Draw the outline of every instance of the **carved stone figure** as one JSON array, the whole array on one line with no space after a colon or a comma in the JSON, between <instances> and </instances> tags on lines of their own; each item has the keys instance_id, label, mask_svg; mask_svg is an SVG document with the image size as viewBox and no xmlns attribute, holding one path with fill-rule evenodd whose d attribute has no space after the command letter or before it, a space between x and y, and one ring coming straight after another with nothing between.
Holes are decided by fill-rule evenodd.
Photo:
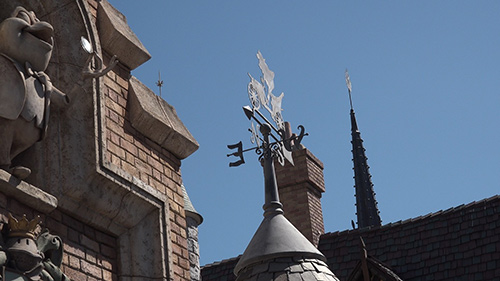
<instances>
[{"instance_id":1,"label":"carved stone figure","mask_svg":"<svg viewBox=\"0 0 500 281\"><path fill-rule=\"evenodd\" d=\"M38 250L44 254L44 258L43 262L44 268L41 273L42 280L59 281L70 281L70 279L61 271L60 267L62 263L63 255L63 244L62 239L58 236L49 233L47 229L41 233L37 240Z\"/></svg>"},{"instance_id":2,"label":"carved stone figure","mask_svg":"<svg viewBox=\"0 0 500 281\"><path fill-rule=\"evenodd\" d=\"M41 21L31 12L22 7L17 7L9 18L0 23L0 168L9 172L21 179L25 178L32 172L27 167L11 167L11 162L13 158L30 147L36 142L44 138L48 124L51 101L57 105L65 105L69 103L68 97L58 89L54 87L45 71L48 65L53 50L53 28L49 23Z\"/></svg>"},{"instance_id":3,"label":"carved stone figure","mask_svg":"<svg viewBox=\"0 0 500 281\"><path fill-rule=\"evenodd\" d=\"M41 228L40 223L41 219L38 215L34 220L28 221L25 214L19 221L9 213L8 225L6 225L8 233L0 233L0 267L4 267L6 270L0 270L0 280L59 281L71 281L61 270L63 255L63 243L60 237L49 233L47 229L40 233ZM6 241L4 245L2 234L6 235ZM5 276L1 276L1 272L5 272Z\"/></svg>"},{"instance_id":4,"label":"carved stone figure","mask_svg":"<svg viewBox=\"0 0 500 281\"><path fill-rule=\"evenodd\" d=\"M42 260L44 259L44 255L38 249L36 239L40 231L40 227L39 224L41 220L39 216L29 222L25 216L19 221L10 214L8 227L9 231L8 238L6 242L6 249L9 258L7 263L7 267L15 270L31 280L38 280L43 268Z\"/></svg>"}]
</instances>

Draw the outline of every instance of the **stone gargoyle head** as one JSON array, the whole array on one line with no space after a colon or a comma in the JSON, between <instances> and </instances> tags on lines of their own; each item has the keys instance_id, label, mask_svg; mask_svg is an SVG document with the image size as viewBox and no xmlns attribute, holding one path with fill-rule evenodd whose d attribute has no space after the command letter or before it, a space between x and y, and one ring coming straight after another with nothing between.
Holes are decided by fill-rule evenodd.
<instances>
[{"instance_id":1,"label":"stone gargoyle head","mask_svg":"<svg viewBox=\"0 0 500 281\"><path fill-rule=\"evenodd\" d=\"M17 7L9 18L5 19L0 25L0 52L6 55L12 59L23 65L28 62L35 71L44 71L47 67L52 54L53 44L53 28L49 23L39 20L32 11L28 11L22 7Z\"/></svg>"}]
</instances>

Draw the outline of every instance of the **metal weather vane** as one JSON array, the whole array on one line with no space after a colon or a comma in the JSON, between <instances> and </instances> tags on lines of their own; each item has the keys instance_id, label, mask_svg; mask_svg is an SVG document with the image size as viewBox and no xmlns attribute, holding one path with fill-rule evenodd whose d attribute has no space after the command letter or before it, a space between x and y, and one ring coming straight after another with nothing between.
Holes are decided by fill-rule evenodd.
<instances>
[{"instance_id":1,"label":"metal weather vane","mask_svg":"<svg viewBox=\"0 0 500 281\"><path fill-rule=\"evenodd\" d=\"M239 160L229 163L230 167L238 166L245 163L243 153L249 151L254 150L259 156L260 161L264 157L271 155L277 158L281 165L284 165L285 159L293 165L292 151L294 147L298 147L303 137L308 135L305 131L303 126L299 125L300 133L298 136L294 134L287 133L286 127L281 113L282 109L281 106L284 93L282 92L279 96L275 96L272 92L274 89L274 72L270 70L259 50L257 56L262 74L259 81L253 77L248 73L250 80L247 89L251 106L244 106L243 109L246 116L251 122L251 126L249 130L251 134L251 142L257 146L247 149L243 149L243 145L241 141L232 145L228 145L228 149L237 149L237 151L227 155L232 156L239 157ZM260 110L262 108L266 109L270 115L274 125L270 122ZM269 135L273 139L272 143L269 139ZM260 137L259 130L264 137Z\"/></svg>"}]
</instances>

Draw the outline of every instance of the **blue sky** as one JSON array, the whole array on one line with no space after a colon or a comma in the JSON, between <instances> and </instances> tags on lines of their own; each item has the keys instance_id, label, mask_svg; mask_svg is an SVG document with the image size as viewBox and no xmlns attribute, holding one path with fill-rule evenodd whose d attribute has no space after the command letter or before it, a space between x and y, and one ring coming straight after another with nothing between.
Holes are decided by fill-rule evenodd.
<instances>
[{"instance_id":1,"label":"blue sky","mask_svg":"<svg viewBox=\"0 0 500 281\"><path fill-rule=\"evenodd\" d=\"M246 165L229 169L226 145L243 141L245 148L250 146L249 124L240 107L249 104L246 90L249 79L247 73L257 78L261 75L256 54L260 49L271 71L275 71L275 94L285 93L282 105L284 119L292 123L293 128L303 124L309 134L302 143L325 164L326 191L322 199L326 232L349 229L355 214L348 96L343 73L348 67L352 83L354 108L365 146L381 215L384 224L422 215L489 197L499 193L500 145L500 1L382 1L148 1L112 0L112 4L126 16L131 27L152 55L152 59L131 72L157 93L158 70L162 73L164 99L176 108L178 115L200 144L200 149L181 163L183 179L195 207L206 218L200 229L201 264L206 264L242 254L262 219L263 191L263 174L255 154L245 154Z\"/></svg>"}]
</instances>

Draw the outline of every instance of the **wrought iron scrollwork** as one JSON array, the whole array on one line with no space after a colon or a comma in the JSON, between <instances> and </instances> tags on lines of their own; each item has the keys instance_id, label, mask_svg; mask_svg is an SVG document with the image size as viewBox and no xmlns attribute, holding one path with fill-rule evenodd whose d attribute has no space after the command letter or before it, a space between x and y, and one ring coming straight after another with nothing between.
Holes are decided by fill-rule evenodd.
<instances>
[{"instance_id":1,"label":"wrought iron scrollwork","mask_svg":"<svg viewBox=\"0 0 500 281\"><path fill-rule=\"evenodd\" d=\"M235 167L245 163L243 155L242 143L241 141L237 143L232 145L228 145L226 146L230 149L237 149L237 152L232 153L227 155L228 157L231 156L235 156L240 158L239 160L234 162L230 162L229 165L231 167Z\"/></svg>"},{"instance_id":2,"label":"wrought iron scrollwork","mask_svg":"<svg viewBox=\"0 0 500 281\"><path fill-rule=\"evenodd\" d=\"M286 163L284 163L285 159L283 152L283 148L281 144L282 143L277 142L270 145L271 152L271 157L273 157L278 160L278 161L282 166Z\"/></svg>"}]
</instances>

